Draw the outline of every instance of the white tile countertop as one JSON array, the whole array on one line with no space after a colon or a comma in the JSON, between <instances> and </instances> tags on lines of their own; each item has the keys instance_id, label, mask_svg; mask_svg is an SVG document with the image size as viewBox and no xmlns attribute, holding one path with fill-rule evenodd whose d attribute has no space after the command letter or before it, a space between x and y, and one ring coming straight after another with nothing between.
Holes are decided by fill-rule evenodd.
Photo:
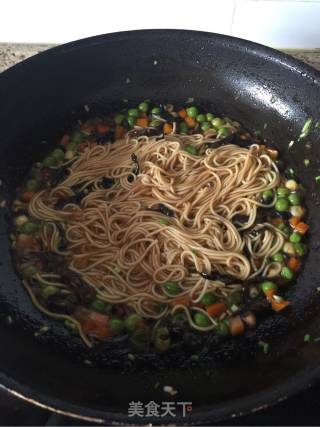
<instances>
[{"instance_id":1,"label":"white tile countertop","mask_svg":"<svg viewBox=\"0 0 320 427\"><path fill-rule=\"evenodd\" d=\"M53 44L26 44L0 43L0 72L31 56L50 48L54 46ZM306 50L299 49L285 50L286 52L316 68L320 70L320 49L304 49Z\"/></svg>"}]
</instances>

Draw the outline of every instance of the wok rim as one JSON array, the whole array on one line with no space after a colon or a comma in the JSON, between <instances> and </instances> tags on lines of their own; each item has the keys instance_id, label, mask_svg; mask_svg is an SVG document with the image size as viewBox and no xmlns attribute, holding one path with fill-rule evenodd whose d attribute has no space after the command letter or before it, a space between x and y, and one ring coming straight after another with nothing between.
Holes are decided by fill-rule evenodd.
<instances>
[{"instance_id":1,"label":"wok rim","mask_svg":"<svg viewBox=\"0 0 320 427\"><path fill-rule=\"evenodd\" d=\"M81 39L53 47L24 60L4 71L0 75L0 82L8 77L13 78L16 71L24 67L36 65L38 60L58 56L69 52L102 44L106 41L115 40L119 41L134 37L158 37L162 35L181 36L188 36L211 41L220 44L228 44L226 48L245 49L250 54L263 59L267 58L288 71L295 73L302 78L304 73L313 78L315 83L320 86L320 71L287 54L272 48L240 38L214 33L192 30L168 29L147 29L143 30L124 31L104 34ZM180 425L195 424L226 420L259 411L274 405L314 385L320 379L320 366L308 371L302 370L297 375L286 380L275 389L270 387L255 394L228 401L227 404L220 404L216 407L203 410L186 418L175 418L175 422ZM124 414L93 409L55 398L40 392L27 385L20 384L0 371L0 388L26 402L51 412L85 421L97 423L124 424L128 425L145 423L154 420L143 418L139 420L133 419ZM160 423L172 423L172 419L162 418Z\"/></svg>"}]
</instances>

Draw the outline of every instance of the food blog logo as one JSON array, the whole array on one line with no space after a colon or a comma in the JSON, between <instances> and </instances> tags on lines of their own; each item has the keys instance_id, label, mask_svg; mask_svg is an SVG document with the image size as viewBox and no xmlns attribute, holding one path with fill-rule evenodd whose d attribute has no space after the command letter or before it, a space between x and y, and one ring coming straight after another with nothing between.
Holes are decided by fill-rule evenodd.
<instances>
[{"instance_id":1,"label":"food blog logo","mask_svg":"<svg viewBox=\"0 0 320 427\"><path fill-rule=\"evenodd\" d=\"M168 416L173 417L180 416L185 417L189 415L192 411L192 402L183 402L179 401L175 402L162 402L156 403L154 400L144 404L144 403L140 401L133 401L129 403L128 410L128 417L164 417Z\"/></svg>"}]
</instances>

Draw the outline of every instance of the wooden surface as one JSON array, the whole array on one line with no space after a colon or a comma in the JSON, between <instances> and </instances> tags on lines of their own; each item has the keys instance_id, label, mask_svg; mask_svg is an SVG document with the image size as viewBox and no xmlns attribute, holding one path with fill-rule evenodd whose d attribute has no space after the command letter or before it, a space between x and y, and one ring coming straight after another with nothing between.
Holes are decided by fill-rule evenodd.
<instances>
[{"instance_id":1,"label":"wooden surface","mask_svg":"<svg viewBox=\"0 0 320 427\"><path fill-rule=\"evenodd\" d=\"M55 46L53 45L22 44L10 44L0 43L0 72L29 57L35 54L43 51L49 48ZM319 49L307 50L284 50L285 52L290 54L299 59L320 70L320 47Z\"/></svg>"}]
</instances>

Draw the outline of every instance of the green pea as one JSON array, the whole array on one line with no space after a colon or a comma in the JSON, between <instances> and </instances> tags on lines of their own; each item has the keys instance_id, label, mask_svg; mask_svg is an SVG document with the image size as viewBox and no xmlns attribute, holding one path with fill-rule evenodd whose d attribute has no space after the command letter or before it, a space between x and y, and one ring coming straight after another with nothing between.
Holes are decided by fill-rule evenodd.
<instances>
[{"instance_id":1,"label":"green pea","mask_svg":"<svg viewBox=\"0 0 320 427\"><path fill-rule=\"evenodd\" d=\"M180 134L181 133L188 133L188 126L185 122L181 122L179 125Z\"/></svg>"},{"instance_id":2,"label":"green pea","mask_svg":"<svg viewBox=\"0 0 320 427\"><path fill-rule=\"evenodd\" d=\"M130 117L137 118L139 115L139 110L136 108L132 108L128 109L128 116Z\"/></svg>"},{"instance_id":3,"label":"green pea","mask_svg":"<svg viewBox=\"0 0 320 427\"><path fill-rule=\"evenodd\" d=\"M293 232L290 236L289 238L290 242L295 243L299 243L301 240L302 239L300 234L296 232Z\"/></svg>"},{"instance_id":4,"label":"green pea","mask_svg":"<svg viewBox=\"0 0 320 427\"><path fill-rule=\"evenodd\" d=\"M218 131L218 137L226 137L232 134L232 130L228 127L220 127Z\"/></svg>"},{"instance_id":5,"label":"green pea","mask_svg":"<svg viewBox=\"0 0 320 427\"><path fill-rule=\"evenodd\" d=\"M81 143L86 135L83 132L79 131L74 131L71 135L70 142L77 144Z\"/></svg>"},{"instance_id":6,"label":"green pea","mask_svg":"<svg viewBox=\"0 0 320 427\"><path fill-rule=\"evenodd\" d=\"M284 212L288 210L289 208L289 201L285 198L278 198L275 204L275 209L279 212Z\"/></svg>"},{"instance_id":7,"label":"green pea","mask_svg":"<svg viewBox=\"0 0 320 427\"><path fill-rule=\"evenodd\" d=\"M262 196L262 200L266 203L268 203L272 201L274 197L274 192L270 189L268 190L263 191Z\"/></svg>"},{"instance_id":8,"label":"green pea","mask_svg":"<svg viewBox=\"0 0 320 427\"><path fill-rule=\"evenodd\" d=\"M43 161L43 166L48 167L54 166L56 163L56 161L54 157L50 156L46 157Z\"/></svg>"},{"instance_id":9,"label":"green pea","mask_svg":"<svg viewBox=\"0 0 320 427\"><path fill-rule=\"evenodd\" d=\"M110 321L110 328L113 334L115 335L119 335L123 333L125 329L125 322L120 319L116 318L112 318Z\"/></svg>"},{"instance_id":10,"label":"green pea","mask_svg":"<svg viewBox=\"0 0 320 427\"><path fill-rule=\"evenodd\" d=\"M211 113L207 113L206 115L206 119L207 121L212 122L213 118L214 120L214 115Z\"/></svg>"},{"instance_id":11,"label":"green pea","mask_svg":"<svg viewBox=\"0 0 320 427\"><path fill-rule=\"evenodd\" d=\"M197 148L192 145L187 145L186 147L185 145L185 149L184 147L185 151L186 151L193 155L197 155L198 153L198 152Z\"/></svg>"},{"instance_id":12,"label":"green pea","mask_svg":"<svg viewBox=\"0 0 320 427\"><path fill-rule=\"evenodd\" d=\"M302 257L303 256L307 254L308 249L307 245L301 242L297 243L294 243L294 248L297 255Z\"/></svg>"},{"instance_id":13,"label":"green pea","mask_svg":"<svg viewBox=\"0 0 320 427\"><path fill-rule=\"evenodd\" d=\"M211 122L214 127L218 129L224 125L225 125L225 123L223 119L217 117L215 118L211 121Z\"/></svg>"},{"instance_id":14,"label":"green pea","mask_svg":"<svg viewBox=\"0 0 320 427\"><path fill-rule=\"evenodd\" d=\"M181 290L180 286L177 283L170 281L164 283L164 288L167 294L172 295L176 295L180 294L182 290Z\"/></svg>"},{"instance_id":15,"label":"green pea","mask_svg":"<svg viewBox=\"0 0 320 427\"><path fill-rule=\"evenodd\" d=\"M298 193L291 193L290 195L289 193L288 199L292 205L298 205L302 202L301 201L300 197Z\"/></svg>"},{"instance_id":16,"label":"green pea","mask_svg":"<svg viewBox=\"0 0 320 427\"><path fill-rule=\"evenodd\" d=\"M278 225L277 228L282 231L282 232L286 234L285 235L289 237L291 231L290 227L285 224L286 223L282 223Z\"/></svg>"},{"instance_id":17,"label":"green pea","mask_svg":"<svg viewBox=\"0 0 320 427\"><path fill-rule=\"evenodd\" d=\"M201 126L202 131L206 131L210 129L211 129L211 125L210 122L205 121L205 122L202 123Z\"/></svg>"},{"instance_id":18,"label":"green pea","mask_svg":"<svg viewBox=\"0 0 320 427\"><path fill-rule=\"evenodd\" d=\"M65 319L64 322L64 324L70 331L75 332L77 331L77 327L76 324L68 319Z\"/></svg>"},{"instance_id":19,"label":"green pea","mask_svg":"<svg viewBox=\"0 0 320 427\"><path fill-rule=\"evenodd\" d=\"M41 294L44 299L47 299L54 295L56 295L59 291L59 289L55 286L49 285L42 289L42 290Z\"/></svg>"},{"instance_id":20,"label":"green pea","mask_svg":"<svg viewBox=\"0 0 320 427\"><path fill-rule=\"evenodd\" d=\"M281 277L287 280L292 280L294 278L294 274L292 270L288 267L284 266L286 267L283 267L280 274L281 274Z\"/></svg>"},{"instance_id":21,"label":"green pea","mask_svg":"<svg viewBox=\"0 0 320 427\"><path fill-rule=\"evenodd\" d=\"M58 162L63 160L65 156L65 154L63 150L59 148L58 148L54 150L53 151L51 155L57 162L58 160Z\"/></svg>"},{"instance_id":22,"label":"green pea","mask_svg":"<svg viewBox=\"0 0 320 427\"><path fill-rule=\"evenodd\" d=\"M272 260L276 262L284 262L285 257L284 256L281 252L279 252L277 253L272 256Z\"/></svg>"},{"instance_id":23,"label":"green pea","mask_svg":"<svg viewBox=\"0 0 320 427\"><path fill-rule=\"evenodd\" d=\"M123 120L124 122L125 116L124 114L117 114L114 118L115 123L119 125L122 124Z\"/></svg>"},{"instance_id":24,"label":"green pea","mask_svg":"<svg viewBox=\"0 0 320 427\"><path fill-rule=\"evenodd\" d=\"M159 115L161 113L161 109L158 107L153 107L151 111L152 114L155 115Z\"/></svg>"},{"instance_id":25,"label":"green pea","mask_svg":"<svg viewBox=\"0 0 320 427\"><path fill-rule=\"evenodd\" d=\"M143 324L142 318L137 314L135 313L131 314L125 319L125 326L128 331L133 331Z\"/></svg>"},{"instance_id":26,"label":"green pea","mask_svg":"<svg viewBox=\"0 0 320 427\"><path fill-rule=\"evenodd\" d=\"M38 181L34 179L29 179L31 180L28 180L25 187L26 191L34 192L38 190L39 186Z\"/></svg>"},{"instance_id":27,"label":"green pea","mask_svg":"<svg viewBox=\"0 0 320 427\"><path fill-rule=\"evenodd\" d=\"M30 265L23 267L23 269L21 271L21 275L25 278L30 278L36 274L37 272L37 271L36 267L32 265Z\"/></svg>"},{"instance_id":28,"label":"green pea","mask_svg":"<svg viewBox=\"0 0 320 427\"><path fill-rule=\"evenodd\" d=\"M130 126L134 126L136 122L136 118L134 117L129 116L127 119L128 125Z\"/></svg>"},{"instance_id":29,"label":"green pea","mask_svg":"<svg viewBox=\"0 0 320 427\"><path fill-rule=\"evenodd\" d=\"M188 116L194 118L196 118L198 114L198 109L194 106L192 106L186 109L186 111Z\"/></svg>"},{"instance_id":30,"label":"green pea","mask_svg":"<svg viewBox=\"0 0 320 427\"><path fill-rule=\"evenodd\" d=\"M90 305L90 309L91 309L97 312L101 313L105 313L106 311L107 305L104 301L99 299L96 299L92 301Z\"/></svg>"},{"instance_id":31,"label":"green pea","mask_svg":"<svg viewBox=\"0 0 320 427\"><path fill-rule=\"evenodd\" d=\"M140 103L138 107L140 111L144 112L145 113L147 112L149 108L149 104L147 102L144 102Z\"/></svg>"},{"instance_id":32,"label":"green pea","mask_svg":"<svg viewBox=\"0 0 320 427\"><path fill-rule=\"evenodd\" d=\"M222 336L226 336L230 334L230 324L229 320L225 319L226 320L219 321L218 324L217 329L217 333Z\"/></svg>"},{"instance_id":33,"label":"green pea","mask_svg":"<svg viewBox=\"0 0 320 427\"><path fill-rule=\"evenodd\" d=\"M171 340L170 339L169 332L168 328L164 327L159 327L156 332L154 341L155 349L159 352L163 352L167 351L170 347Z\"/></svg>"},{"instance_id":34,"label":"green pea","mask_svg":"<svg viewBox=\"0 0 320 427\"><path fill-rule=\"evenodd\" d=\"M206 120L206 116L203 114L198 114L196 118L197 122L201 123L205 121Z\"/></svg>"},{"instance_id":35,"label":"green pea","mask_svg":"<svg viewBox=\"0 0 320 427\"><path fill-rule=\"evenodd\" d=\"M277 195L279 198L286 197L289 195L289 190L287 188L283 187L278 187L276 191Z\"/></svg>"},{"instance_id":36,"label":"green pea","mask_svg":"<svg viewBox=\"0 0 320 427\"><path fill-rule=\"evenodd\" d=\"M29 221L25 223L20 227L20 231L25 234L32 234L38 231L39 227L37 223L30 221Z\"/></svg>"},{"instance_id":37,"label":"green pea","mask_svg":"<svg viewBox=\"0 0 320 427\"><path fill-rule=\"evenodd\" d=\"M161 125L161 121L160 121L156 119L155 119L151 121L150 124L151 127L157 127Z\"/></svg>"},{"instance_id":38,"label":"green pea","mask_svg":"<svg viewBox=\"0 0 320 427\"><path fill-rule=\"evenodd\" d=\"M200 303L206 306L210 305L216 302L216 298L214 294L211 292L206 292L202 297L200 301Z\"/></svg>"},{"instance_id":39,"label":"green pea","mask_svg":"<svg viewBox=\"0 0 320 427\"><path fill-rule=\"evenodd\" d=\"M66 150L69 151L76 151L78 147L78 143L76 142L69 142L66 147Z\"/></svg>"},{"instance_id":40,"label":"green pea","mask_svg":"<svg viewBox=\"0 0 320 427\"><path fill-rule=\"evenodd\" d=\"M208 316L205 314L201 312L196 312L194 316L194 321L197 326L204 327L210 326L212 324Z\"/></svg>"},{"instance_id":41,"label":"green pea","mask_svg":"<svg viewBox=\"0 0 320 427\"><path fill-rule=\"evenodd\" d=\"M278 287L277 286L274 282L270 281L265 281L261 283L261 288L262 290L265 294L269 292L270 291L277 291Z\"/></svg>"}]
</instances>

